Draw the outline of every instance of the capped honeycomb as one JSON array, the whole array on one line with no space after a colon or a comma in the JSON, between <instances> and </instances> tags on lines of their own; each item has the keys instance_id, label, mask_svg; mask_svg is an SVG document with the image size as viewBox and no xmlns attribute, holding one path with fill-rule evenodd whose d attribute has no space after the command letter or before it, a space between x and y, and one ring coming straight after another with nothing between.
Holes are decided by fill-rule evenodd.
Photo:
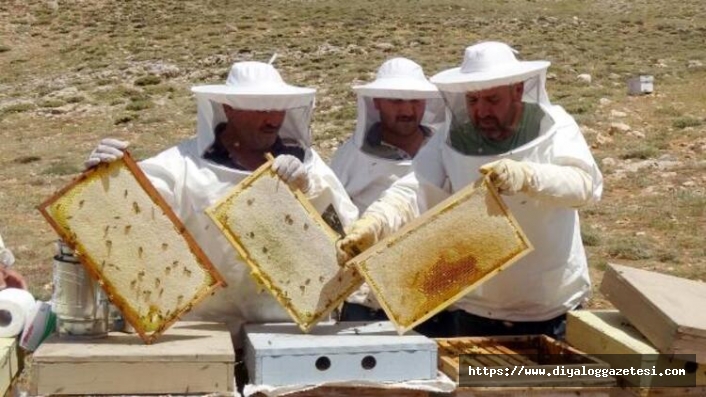
<instances>
[{"instance_id":1,"label":"capped honeycomb","mask_svg":"<svg viewBox=\"0 0 706 397\"><path fill-rule=\"evenodd\" d=\"M305 333L327 315L358 287L362 284L362 278L352 269L345 270L338 265L335 244L339 236L326 223L301 192L292 189L271 170L270 160L230 191L223 199L207 210L208 214L229 240L249 267L255 280L271 293Z\"/></svg>"},{"instance_id":2,"label":"capped honeycomb","mask_svg":"<svg viewBox=\"0 0 706 397\"><path fill-rule=\"evenodd\" d=\"M353 258L350 264L355 265L400 333L403 333L452 304L486 280L533 249L530 243L496 192L486 181L482 180L456 193L392 235L381 241L362 254Z\"/></svg>"},{"instance_id":3,"label":"capped honeycomb","mask_svg":"<svg viewBox=\"0 0 706 397\"><path fill-rule=\"evenodd\" d=\"M87 270L97 281L113 304L119 308L125 318L135 329L146 343L150 343L186 312L225 282L163 199L150 183L129 154L125 153L125 158L108 164L102 163L88 170L41 205L39 209L60 236L75 252Z\"/></svg>"}]
</instances>

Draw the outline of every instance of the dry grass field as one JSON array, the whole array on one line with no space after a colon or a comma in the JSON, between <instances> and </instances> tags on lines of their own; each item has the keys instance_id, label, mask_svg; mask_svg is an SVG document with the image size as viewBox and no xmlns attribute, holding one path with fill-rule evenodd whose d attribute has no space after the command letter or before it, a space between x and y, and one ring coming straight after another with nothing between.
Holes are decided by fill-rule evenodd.
<instances>
[{"instance_id":1,"label":"dry grass field","mask_svg":"<svg viewBox=\"0 0 706 397\"><path fill-rule=\"evenodd\" d=\"M552 101L567 108L580 122L606 177L603 201L582 211L583 233L596 288L607 263L615 262L706 281L706 18L703 0L664 1L634 0L500 0L491 2L451 0L374 1L292 0L271 1L93 0L1 0L0 5L0 232L16 255L18 269L29 278L33 294L44 299L50 298L53 246L56 236L35 207L80 172L85 158L101 138L109 136L131 141L134 156L142 159L194 134L195 104L188 88L193 84L222 83L233 60L268 60L274 52L280 55L275 64L289 82L318 88L313 128L317 148L326 158L354 128L355 100L350 85L371 79L380 63L393 56L408 56L423 65L428 75L459 64L465 47L479 40L503 40L517 48L524 59L550 59L548 88ZM655 76L655 94L645 96L627 96L626 80L641 73ZM596 293L590 307L610 305ZM589 73L591 82L577 77Z\"/></svg>"}]
</instances>

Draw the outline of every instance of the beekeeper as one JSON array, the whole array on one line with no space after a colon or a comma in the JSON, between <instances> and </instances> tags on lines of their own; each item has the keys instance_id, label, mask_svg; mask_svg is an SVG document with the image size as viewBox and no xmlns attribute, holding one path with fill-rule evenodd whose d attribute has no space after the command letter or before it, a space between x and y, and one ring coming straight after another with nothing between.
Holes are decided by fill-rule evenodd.
<instances>
[{"instance_id":1,"label":"beekeeper","mask_svg":"<svg viewBox=\"0 0 706 397\"><path fill-rule=\"evenodd\" d=\"M15 262L15 257L11 250L5 246L2 236L0 236L0 290L7 288L16 288L27 289L27 281L16 271L11 269Z\"/></svg>"},{"instance_id":2,"label":"beekeeper","mask_svg":"<svg viewBox=\"0 0 706 397\"><path fill-rule=\"evenodd\" d=\"M444 103L436 87L427 80L421 66L407 58L393 58L383 63L377 72L376 79L370 83L352 87L357 95L357 119L356 128L352 136L338 148L332 159L331 167L360 211L362 212L386 190L397 179L411 171L411 160L436 131L443 129L447 120Z\"/></svg>"},{"instance_id":3,"label":"beekeeper","mask_svg":"<svg viewBox=\"0 0 706 397\"><path fill-rule=\"evenodd\" d=\"M406 58L393 58L383 63L377 71L376 79L370 83L352 87L357 95L357 123L353 135L339 147L332 159L331 167L361 213L394 182L411 171L412 159L435 132L443 129L447 120L445 104L436 87L428 81L420 65ZM369 321L387 319L385 315L366 284L347 299L341 312L341 321Z\"/></svg>"},{"instance_id":4,"label":"beekeeper","mask_svg":"<svg viewBox=\"0 0 706 397\"><path fill-rule=\"evenodd\" d=\"M244 322L266 322L291 321L290 317L269 293L259 293L257 284L249 275L249 267L242 263L232 246L203 211L210 206L265 162L265 153L269 152L276 156L272 169L291 186L300 189L320 213L333 206L344 227L358 217L358 212L334 174L311 147L312 138L309 126L313 108L315 89L292 86L285 83L276 69L269 64L257 62L238 62L233 65L225 84L192 87L197 101L197 136L140 163L140 167L194 237L196 241L226 280L228 286L197 305L187 318L226 322L235 336ZM91 154L85 165L89 167L103 161L112 161L121 157L128 143L105 138Z\"/></svg>"},{"instance_id":5,"label":"beekeeper","mask_svg":"<svg viewBox=\"0 0 706 397\"><path fill-rule=\"evenodd\" d=\"M462 66L436 74L431 80L439 89L452 113L451 127L446 131L435 135L414 159L412 173L397 182L348 229L347 237L338 243L341 262L351 257L355 248L363 250L450 195L486 174L504 196L505 201L534 247L534 251L456 302L455 306L437 316L438 328L429 333L436 335L490 335L539 333L562 336L566 312L578 306L589 296L591 287L581 235L577 208L598 200L602 191L602 177L576 122L564 109L549 102L545 87L546 70L550 63L543 61L530 62L517 60L514 49L503 43L484 42L466 48Z\"/></svg>"}]
</instances>

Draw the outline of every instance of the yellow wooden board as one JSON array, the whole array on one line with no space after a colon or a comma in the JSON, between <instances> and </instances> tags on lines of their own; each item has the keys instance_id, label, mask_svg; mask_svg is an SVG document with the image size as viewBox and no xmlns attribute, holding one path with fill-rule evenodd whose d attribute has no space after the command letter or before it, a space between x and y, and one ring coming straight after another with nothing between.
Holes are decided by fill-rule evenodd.
<instances>
[{"instance_id":1,"label":"yellow wooden board","mask_svg":"<svg viewBox=\"0 0 706 397\"><path fill-rule=\"evenodd\" d=\"M72 248L87 270L103 289L113 304L119 308L125 318L136 330L146 343L150 343L169 326L201 300L210 295L218 286L226 284L183 225L127 152L123 159L108 164L102 163L88 170L41 205L39 209L63 240Z\"/></svg>"},{"instance_id":2,"label":"yellow wooden board","mask_svg":"<svg viewBox=\"0 0 706 397\"><path fill-rule=\"evenodd\" d=\"M401 334L449 306L532 250L532 246L499 196L485 179L461 190L387 238L351 260L370 287L383 308Z\"/></svg>"},{"instance_id":3,"label":"yellow wooden board","mask_svg":"<svg viewBox=\"0 0 706 397\"><path fill-rule=\"evenodd\" d=\"M614 368L628 368L632 366L638 368L651 369L655 367L656 372L661 373L666 369L687 369L695 371L695 386L706 386L706 365L686 362L660 353L649 340L630 324L626 317L617 310L602 310L594 311L581 310L568 312L566 336L567 342L579 349L599 357L610 364ZM634 386L650 387L652 376L637 376L620 377L626 384Z\"/></svg>"},{"instance_id":4,"label":"yellow wooden board","mask_svg":"<svg viewBox=\"0 0 706 397\"><path fill-rule=\"evenodd\" d=\"M352 269L342 269L337 262L335 243L339 236L328 226L301 192L292 189L270 170L272 162L269 161L240 183L222 199L206 211L250 268L254 278L275 297L301 329L305 332L326 316L357 288L362 284L362 278Z\"/></svg>"}]
</instances>

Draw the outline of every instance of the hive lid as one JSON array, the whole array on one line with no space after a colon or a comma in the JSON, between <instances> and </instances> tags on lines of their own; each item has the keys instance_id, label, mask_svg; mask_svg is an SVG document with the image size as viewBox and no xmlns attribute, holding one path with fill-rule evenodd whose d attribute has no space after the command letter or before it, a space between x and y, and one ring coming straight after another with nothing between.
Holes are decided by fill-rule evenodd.
<instances>
[{"instance_id":1,"label":"hive lid","mask_svg":"<svg viewBox=\"0 0 706 397\"><path fill-rule=\"evenodd\" d=\"M478 286L531 251L533 247L502 200L486 180L480 180L456 193L398 231L384 239L351 261L369 285L383 308L401 334L449 306Z\"/></svg>"},{"instance_id":2,"label":"hive lid","mask_svg":"<svg viewBox=\"0 0 706 397\"><path fill-rule=\"evenodd\" d=\"M402 336L398 335L393 324L387 321L380 322L349 322L320 324L308 334L304 334L293 324L247 324L244 329L247 341L252 345L257 356L284 355L304 355L334 353L338 354L349 353L383 352L408 350L413 351L436 351L437 346L434 340L413 332Z\"/></svg>"},{"instance_id":3,"label":"hive lid","mask_svg":"<svg viewBox=\"0 0 706 397\"><path fill-rule=\"evenodd\" d=\"M125 152L123 159L109 163L102 163L86 171L39 206L39 210L80 260L88 272L103 289L111 302L117 307L146 343L151 343L181 316L225 282L165 201L151 184L129 154Z\"/></svg>"},{"instance_id":4,"label":"hive lid","mask_svg":"<svg viewBox=\"0 0 706 397\"><path fill-rule=\"evenodd\" d=\"M325 222L312 205L300 191L293 190L271 170L271 159L246 178L217 203L207 209L207 213L234 247L251 270L251 274L257 282L267 289L286 310L303 331L307 331L336 307L362 283L362 278L352 269L343 269L338 265L335 244L339 236Z\"/></svg>"}]
</instances>

